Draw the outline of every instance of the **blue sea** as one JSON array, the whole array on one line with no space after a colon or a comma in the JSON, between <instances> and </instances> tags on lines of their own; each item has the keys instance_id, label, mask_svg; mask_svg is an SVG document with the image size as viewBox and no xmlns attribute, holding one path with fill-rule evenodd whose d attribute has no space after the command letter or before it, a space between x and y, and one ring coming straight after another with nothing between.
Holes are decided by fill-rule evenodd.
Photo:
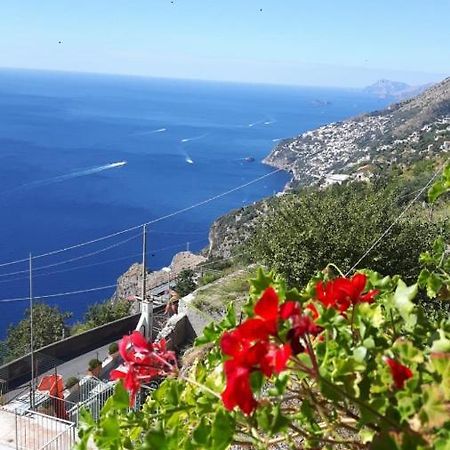
<instances>
[{"instance_id":1,"label":"blue sea","mask_svg":"<svg viewBox=\"0 0 450 450\"><path fill-rule=\"evenodd\" d=\"M292 136L327 123L385 107L387 102L353 90L270 86L33 71L0 70L0 264L67 247L143 223L187 207L269 173L274 169L260 163L279 139ZM132 263L140 261L141 239L137 230L92 245L34 260L33 291L36 296L87 289L114 284L116 280ZM214 219L232 209L247 205L282 189L289 177L284 173L278 173L221 198L150 226L148 259L151 270L168 264L175 253L188 247L196 252L207 245L208 230ZM0 300L26 297L28 293L27 262L0 266ZM111 296L114 288L90 293L50 298L49 302L74 313L74 320L81 318L88 305ZM27 301L0 302L0 337L4 336L8 324L21 320Z\"/></svg>"}]
</instances>

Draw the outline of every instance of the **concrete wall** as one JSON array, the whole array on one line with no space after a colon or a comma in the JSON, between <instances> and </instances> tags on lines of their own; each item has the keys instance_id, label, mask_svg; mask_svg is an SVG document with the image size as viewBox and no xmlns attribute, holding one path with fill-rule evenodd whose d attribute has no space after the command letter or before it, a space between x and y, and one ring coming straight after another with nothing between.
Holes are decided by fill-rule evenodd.
<instances>
[{"instance_id":1,"label":"concrete wall","mask_svg":"<svg viewBox=\"0 0 450 450\"><path fill-rule=\"evenodd\" d=\"M36 376L44 373L56 367L62 363L114 341L120 339L124 335L135 329L141 314L136 314L62 340L37 350L35 353L35 368ZM26 355L0 367L0 380L4 380L3 386L4 392L15 388L29 381L31 373L31 361L30 354ZM154 310L157 313L162 313L165 307L159 307Z\"/></svg>"}]
</instances>

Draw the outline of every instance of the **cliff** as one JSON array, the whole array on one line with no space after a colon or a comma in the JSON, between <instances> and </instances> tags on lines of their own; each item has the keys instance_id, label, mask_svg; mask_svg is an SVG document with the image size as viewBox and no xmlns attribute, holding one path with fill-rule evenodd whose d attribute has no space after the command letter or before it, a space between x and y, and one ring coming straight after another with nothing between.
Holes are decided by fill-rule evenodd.
<instances>
[{"instance_id":1,"label":"cliff","mask_svg":"<svg viewBox=\"0 0 450 450\"><path fill-rule=\"evenodd\" d=\"M142 264L135 263L117 280L117 288L112 298L113 301L119 298L123 299L132 298L136 296L141 296L142 292ZM174 256L169 266L171 270L170 275L170 280L175 280L181 271L194 268L201 263L206 261L205 257L188 252L180 252ZM164 289L168 281L168 273L160 269L159 271L147 272L146 283L146 289L147 295L154 293L161 285Z\"/></svg>"},{"instance_id":2,"label":"cliff","mask_svg":"<svg viewBox=\"0 0 450 450\"><path fill-rule=\"evenodd\" d=\"M341 122L331 124L306 132L295 138L285 140L279 143L264 162L292 173L293 178L284 190L314 185L322 186L349 180L365 181L381 173L391 165L408 166L416 161L443 155L450 153L450 77L442 82L433 86L414 98L394 104L382 111L367 114ZM226 257L239 252L239 246L247 240L261 221L268 209L276 206L277 198L267 198L249 206L232 211L216 220L210 229L208 255L215 258Z\"/></svg>"},{"instance_id":3,"label":"cliff","mask_svg":"<svg viewBox=\"0 0 450 450\"><path fill-rule=\"evenodd\" d=\"M280 142L264 161L267 164L293 173L293 180L287 187L336 182L348 179L368 179L376 169L380 170L393 164L406 164L450 150L450 77L413 98L394 104L384 110L364 115L341 122L333 123L305 133L295 138Z\"/></svg>"}]
</instances>

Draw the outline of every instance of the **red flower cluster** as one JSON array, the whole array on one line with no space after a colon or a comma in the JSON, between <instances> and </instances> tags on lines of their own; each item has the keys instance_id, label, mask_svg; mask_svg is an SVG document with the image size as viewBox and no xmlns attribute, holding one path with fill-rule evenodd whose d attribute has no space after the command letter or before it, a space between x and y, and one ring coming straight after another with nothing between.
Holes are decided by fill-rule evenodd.
<instances>
[{"instance_id":1,"label":"red flower cluster","mask_svg":"<svg viewBox=\"0 0 450 450\"><path fill-rule=\"evenodd\" d=\"M377 290L371 290L363 295L367 279L366 275L359 273L350 278L340 277L328 282L324 285L323 281L319 281L316 286L316 298L327 308L333 308L343 313L351 306L363 302L372 303L375 296L380 292Z\"/></svg>"},{"instance_id":2,"label":"red flower cluster","mask_svg":"<svg viewBox=\"0 0 450 450\"><path fill-rule=\"evenodd\" d=\"M288 301L279 306L279 298L273 287L268 287L254 307L255 316L246 320L234 330L230 332L225 332L221 339L221 346L222 352L231 358L225 361L224 367L227 384L222 396L225 407L231 411L236 405L246 414L250 414L257 406L250 384L250 376L253 371L261 371L267 378L284 370L291 355L303 350L299 338L307 333L314 334L320 333L320 328L316 326L308 315L303 315L298 302ZM270 341L270 337L277 337L280 320L287 320L292 319L293 328L288 332L289 343L279 344Z\"/></svg>"},{"instance_id":3,"label":"red flower cluster","mask_svg":"<svg viewBox=\"0 0 450 450\"><path fill-rule=\"evenodd\" d=\"M413 377L413 372L407 367L403 365L395 360L390 358L386 358L386 362L389 366L394 382L395 387L398 389L403 389L404 387L405 381Z\"/></svg>"},{"instance_id":4,"label":"red flower cluster","mask_svg":"<svg viewBox=\"0 0 450 450\"><path fill-rule=\"evenodd\" d=\"M165 376L171 373L177 366L175 353L166 349L166 344L165 340L153 343L149 343L140 332L134 331L131 335L123 337L119 344L119 352L124 361L124 365L115 370L111 371L110 376L111 380L123 379L125 387L130 393L130 405L134 404L135 397L142 384L146 383L159 376Z\"/></svg>"}]
</instances>

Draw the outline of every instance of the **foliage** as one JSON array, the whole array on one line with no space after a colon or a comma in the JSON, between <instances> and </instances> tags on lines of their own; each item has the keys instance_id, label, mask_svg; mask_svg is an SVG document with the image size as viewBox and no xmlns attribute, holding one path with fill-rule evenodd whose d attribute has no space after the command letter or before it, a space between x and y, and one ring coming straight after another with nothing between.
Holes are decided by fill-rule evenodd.
<instances>
[{"instance_id":1,"label":"foliage","mask_svg":"<svg viewBox=\"0 0 450 450\"><path fill-rule=\"evenodd\" d=\"M450 191L450 163L445 166L443 173L439 180L435 183L433 185L430 189L428 193L429 199L432 203L436 200L442 195Z\"/></svg>"},{"instance_id":2,"label":"foliage","mask_svg":"<svg viewBox=\"0 0 450 450\"><path fill-rule=\"evenodd\" d=\"M79 383L79 378L72 376L68 378L65 383L65 389L69 389Z\"/></svg>"},{"instance_id":3,"label":"foliage","mask_svg":"<svg viewBox=\"0 0 450 450\"><path fill-rule=\"evenodd\" d=\"M86 414L82 428L80 449L92 435L98 448L226 449L232 442L263 449L282 442L289 448L334 448L338 444L348 448L389 448L409 450L432 448L445 449L450 436L450 319L437 323L429 322L414 301L417 295L417 284L407 285L398 277L383 277L372 270L355 277L332 279L323 274L315 278L301 291L289 290L283 279L261 271L251 284L246 321L237 326L234 309L230 307L222 323L208 325L197 345L209 344L207 355L195 363L187 376L167 379L147 402L142 412L128 412L128 396L119 384L115 395L106 405L97 424ZM250 394L255 402L242 411L240 401L246 396L245 381L232 371L237 367L247 370ZM240 395L232 401L226 392L234 382ZM261 342L268 342L253 361L250 356ZM280 359L279 351L287 345L291 349L289 357ZM231 335L241 341L230 347L224 339ZM226 378L221 373L225 362Z\"/></svg>"},{"instance_id":4,"label":"foliage","mask_svg":"<svg viewBox=\"0 0 450 450\"><path fill-rule=\"evenodd\" d=\"M116 353L117 351L118 353L119 348L118 344L115 342L114 342L110 344L108 348L108 353L111 355Z\"/></svg>"},{"instance_id":5,"label":"foliage","mask_svg":"<svg viewBox=\"0 0 450 450\"><path fill-rule=\"evenodd\" d=\"M89 370L93 371L94 370L102 365L101 361L96 358L94 358L89 361L88 366Z\"/></svg>"},{"instance_id":6,"label":"foliage","mask_svg":"<svg viewBox=\"0 0 450 450\"><path fill-rule=\"evenodd\" d=\"M87 449L88 442L92 437L98 449L227 449L233 444L246 448L332 449L337 448L383 450L448 450L450 439L450 316L437 321L426 316L418 301L419 285L423 286L430 302L450 286L446 277L434 281L433 274L439 277L446 268L447 254L442 240L437 240L431 253L424 254L421 259L428 267L417 282L407 284L399 275L383 276L372 270L361 271L348 278L333 266L342 275L335 278L330 270L317 273L301 290L289 289L286 281L278 275L261 271L251 282L248 301L244 308L247 317L238 321L231 303L221 323L211 323L195 343L205 350L192 366L181 373L174 372L146 402L142 411L129 410L129 395L120 382L103 409L98 424L86 411L82 416L78 449ZM152 371L151 359L146 364L134 354L126 358L128 374L138 362L139 370ZM143 342L141 337L136 337L135 348L152 349L152 344ZM135 394L139 384L139 377L134 377L130 390ZM130 348L125 337L123 348Z\"/></svg>"},{"instance_id":7,"label":"foliage","mask_svg":"<svg viewBox=\"0 0 450 450\"><path fill-rule=\"evenodd\" d=\"M196 288L196 284L194 280L195 272L191 269L185 269L180 272L177 278L177 282L174 290L175 290L180 297L183 297L194 291Z\"/></svg>"},{"instance_id":8,"label":"foliage","mask_svg":"<svg viewBox=\"0 0 450 450\"><path fill-rule=\"evenodd\" d=\"M199 280L199 285L202 286L209 284L213 282L222 277L222 273L220 272L205 272L201 277Z\"/></svg>"},{"instance_id":9,"label":"foliage","mask_svg":"<svg viewBox=\"0 0 450 450\"><path fill-rule=\"evenodd\" d=\"M75 324L72 330L72 334L77 334L88 330L120 319L129 316L131 309L131 303L125 300L118 300L113 302L110 300L107 301L90 305L86 313L85 312L83 323Z\"/></svg>"},{"instance_id":10,"label":"foliage","mask_svg":"<svg viewBox=\"0 0 450 450\"><path fill-rule=\"evenodd\" d=\"M307 282L311 273L333 261L345 272L351 268L372 244L377 237L382 235L391 225L399 214L395 201L395 193L388 188L381 189L370 185L353 183L348 185L336 186L323 190L284 196L272 213L268 214L263 224L257 231L247 247L247 251L258 261L284 275L289 282L296 285ZM429 247L440 229L438 225L410 215L399 221L391 227L388 235L364 259L363 264L378 272L390 275L401 273L406 281L412 281L420 270L418 260L420 253Z\"/></svg>"},{"instance_id":11,"label":"foliage","mask_svg":"<svg viewBox=\"0 0 450 450\"><path fill-rule=\"evenodd\" d=\"M61 312L57 306L51 306L44 303L35 303L33 306L33 334L34 348L38 349L61 339L68 334L69 329L66 322L72 315L66 312ZM25 318L16 325L12 325L8 328L6 340L6 360L12 360L22 356L30 351L30 308L25 310Z\"/></svg>"}]
</instances>

